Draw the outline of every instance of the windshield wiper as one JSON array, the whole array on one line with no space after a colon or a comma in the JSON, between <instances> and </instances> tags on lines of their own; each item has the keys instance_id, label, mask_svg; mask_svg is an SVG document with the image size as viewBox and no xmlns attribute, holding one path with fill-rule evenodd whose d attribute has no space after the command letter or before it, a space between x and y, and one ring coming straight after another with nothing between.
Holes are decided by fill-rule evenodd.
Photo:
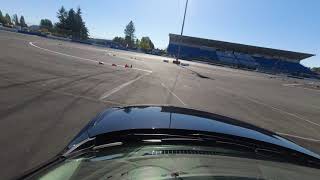
<instances>
[{"instance_id":1,"label":"windshield wiper","mask_svg":"<svg viewBox=\"0 0 320 180\"><path fill-rule=\"evenodd\" d=\"M102 151L120 146L155 145L197 145L211 147L219 147L239 152L230 154L239 154L245 156L249 156L253 158L264 159L269 158L267 159L286 162L305 164L320 167L320 160L288 148L283 147L265 142L241 137L234 137L230 135L221 134L205 133L196 131L178 130L173 131L171 130L163 130L155 132L148 130L130 130L100 135L80 143L73 148L68 150L67 153L63 154L65 156L79 152L90 151Z\"/></svg>"}]
</instances>

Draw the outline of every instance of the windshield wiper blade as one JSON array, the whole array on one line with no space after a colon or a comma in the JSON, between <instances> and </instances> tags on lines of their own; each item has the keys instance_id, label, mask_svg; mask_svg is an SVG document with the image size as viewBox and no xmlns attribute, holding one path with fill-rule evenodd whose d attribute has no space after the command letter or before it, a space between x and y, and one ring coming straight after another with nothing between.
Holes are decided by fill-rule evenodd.
<instances>
[{"instance_id":1,"label":"windshield wiper blade","mask_svg":"<svg viewBox=\"0 0 320 180\"><path fill-rule=\"evenodd\" d=\"M123 144L122 142L112 142L114 143L109 143L96 146L95 146L91 149L95 150L102 149L102 148L106 148L111 147L124 145Z\"/></svg>"},{"instance_id":2,"label":"windshield wiper blade","mask_svg":"<svg viewBox=\"0 0 320 180\"><path fill-rule=\"evenodd\" d=\"M320 168L320 160L304 154L297 151L266 142L250 139L243 137L234 137L234 136L217 133L213 134L196 131L174 130L158 130L155 134L153 130L136 129L138 130L131 130L112 133L105 134L91 138L88 140L80 143L68 150L68 152L63 154L64 156L78 152L83 152L87 150L92 151L100 149L107 149L120 145L146 145L146 143L151 144L166 144L189 145L197 144L203 146L220 147L241 152L245 154L259 158L265 158L276 159L282 161L298 162L306 164L315 164Z\"/></svg>"},{"instance_id":3,"label":"windshield wiper blade","mask_svg":"<svg viewBox=\"0 0 320 180\"><path fill-rule=\"evenodd\" d=\"M63 153L62 156L66 157L75 152L82 151L80 150L86 149L92 146L93 146L93 141L96 139L94 138L89 138L85 139L82 141L76 144L75 144L70 148L66 150L67 151Z\"/></svg>"},{"instance_id":4,"label":"windshield wiper blade","mask_svg":"<svg viewBox=\"0 0 320 180\"><path fill-rule=\"evenodd\" d=\"M215 135L200 133L191 133L182 135L178 134L168 134L164 133L158 134L154 134L136 133L131 135L142 136L147 139L151 137L162 140L161 142L167 142L174 141L178 143L193 142L202 143L207 146L220 146L252 153L259 157L264 157L280 159L293 161L302 160L306 162L311 162L313 163L318 162L319 166L320 161L291 149L290 149L276 145L261 141L246 141L246 138L243 139L239 138L232 138L229 136L224 136L223 134ZM158 140L157 143L161 143Z\"/></svg>"}]
</instances>

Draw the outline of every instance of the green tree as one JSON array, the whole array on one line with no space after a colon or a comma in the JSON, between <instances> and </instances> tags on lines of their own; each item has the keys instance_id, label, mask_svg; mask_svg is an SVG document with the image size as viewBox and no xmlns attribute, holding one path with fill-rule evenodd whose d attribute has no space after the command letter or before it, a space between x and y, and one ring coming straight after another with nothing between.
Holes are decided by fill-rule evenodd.
<instances>
[{"instance_id":1,"label":"green tree","mask_svg":"<svg viewBox=\"0 0 320 180\"><path fill-rule=\"evenodd\" d=\"M72 35L72 39L79 39L79 32L78 32L80 28L79 27L77 23L76 14L73 8L71 8L68 12L68 18L66 20L66 29L67 29L71 31L69 35Z\"/></svg>"},{"instance_id":2,"label":"green tree","mask_svg":"<svg viewBox=\"0 0 320 180\"><path fill-rule=\"evenodd\" d=\"M89 32L82 17L82 12L79 6L76 11L72 8L68 11L65 10L63 6L58 10L57 15L58 20L59 18L59 22L55 24L55 27L58 33L69 36L71 35L72 39L77 39L75 40L82 39L80 40L88 39L89 36Z\"/></svg>"},{"instance_id":3,"label":"green tree","mask_svg":"<svg viewBox=\"0 0 320 180\"><path fill-rule=\"evenodd\" d=\"M17 14L14 14L12 19L15 25L18 26L20 25L19 20Z\"/></svg>"},{"instance_id":4,"label":"green tree","mask_svg":"<svg viewBox=\"0 0 320 180\"><path fill-rule=\"evenodd\" d=\"M154 45L149 37L142 37L140 43L140 48L145 52L149 52L154 49Z\"/></svg>"},{"instance_id":5,"label":"green tree","mask_svg":"<svg viewBox=\"0 0 320 180\"><path fill-rule=\"evenodd\" d=\"M75 19L75 12L72 7L68 12L68 15L66 20L65 29L69 30L71 31L69 35L73 35L73 34L75 30L75 23L74 25Z\"/></svg>"},{"instance_id":6,"label":"green tree","mask_svg":"<svg viewBox=\"0 0 320 180\"><path fill-rule=\"evenodd\" d=\"M80 35L80 39L87 40L89 37L89 31L87 27L86 27L84 23L83 23L81 27Z\"/></svg>"},{"instance_id":7,"label":"green tree","mask_svg":"<svg viewBox=\"0 0 320 180\"><path fill-rule=\"evenodd\" d=\"M114 37L113 40L113 42L115 42L123 46L127 45L126 44L125 39L122 37Z\"/></svg>"},{"instance_id":8,"label":"green tree","mask_svg":"<svg viewBox=\"0 0 320 180\"><path fill-rule=\"evenodd\" d=\"M3 15L0 9L0 23L5 24L4 16Z\"/></svg>"},{"instance_id":9,"label":"green tree","mask_svg":"<svg viewBox=\"0 0 320 180\"><path fill-rule=\"evenodd\" d=\"M57 15L57 19L58 17L59 21L56 25L57 28L62 29L66 29L66 21L68 17L68 13L63 6L58 10Z\"/></svg>"},{"instance_id":10,"label":"green tree","mask_svg":"<svg viewBox=\"0 0 320 180\"><path fill-rule=\"evenodd\" d=\"M149 45L151 49L154 49L155 48L153 43L149 37L148 36L149 40Z\"/></svg>"},{"instance_id":11,"label":"green tree","mask_svg":"<svg viewBox=\"0 0 320 180\"><path fill-rule=\"evenodd\" d=\"M124 31L125 36L125 40L128 47L131 48L132 48L134 44L134 42L135 34L134 36L135 31L135 27L133 22L131 20L127 26L126 24L126 27Z\"/></svg>"},{"instance_id":12,"label":"green tree","mask_svg":"<svg viewBox=\"0 0 320 180\"><path fill-rule=\"evenodd\" d=\"M83 21L82 16L81 8L79 7L78 6L77 11L75 15L75 20L74 24L75 22L77 36L81 39L88 39L88 30L86 26L85 27L85 22Z\"/></svg>"},{"instance_id":13,"label":"green tree","mask_svg":"<svg viewBox=\"0 0 320 180\"><path fill-rule=\"evenodd\" d=\"M7 13L6 14L6 15L4 19L5 19L5 24L12 24L10 15Z\"/></svg>"},{"instance_id":14,"label":"green tree","mask_svg":"<svg viewBox=\"0 0 320 180\"><path fill-rule=\"evenodd\" d=\"M73 39L88 39L88 30L86 26L85 27L85 23L82 18L82 13L80 7L79 7L76 13L72 8L68 11L68 15L66 21L66 29L70 31L72 36Z\"/></svg>"},{"instance_id":15,"label":"green tree","mask_svg":"<svg viewBox=\"0 0 320 180\"><path fill-rule=\"evenodd\" d=\"M20 23L21 27L27 27L27 24L25 22L24 16L21 16L20 19Z\"/></svg>"},{"instance_id":16,"label":"green tree","mask_svg":"<svg viewBox=\"0 0 320 180\"><path fill-rule=\"evenodd\" d=\"M52 30L53 26L52 22L50 21L52 20L46 19L41 19L40 24L40 28L44 28L50 30L48 31Z\"/></svg>"},{"instance_id":17,"label":"green tree","mask_svg":"<svg viewBox=\"0 0 320 180\"><path fill-rule=\"evenodd\" d=\"M320 67L314 67L311 69L314 73L315 72L319 74L320 74Z\"/></svg>"},{"instance_id":18,"label":"green tree","mask_svg":"<svg viewBox=\"0 0 320 180\"><path fill-rule=\"evenodd\" d=\"M68 18L68 10L67 12L63 6L58 10L57 15L57 17L59 21L55 25L54 31L60 35L65 36L67 36L71 34L69 30L67 28L66 21Z\"/></svg>"},{"instance_id":19,"label":"green tree","mask_svg":"<svg viewBox=\"0 0 320 180\"><path fill-rule=\"evenodd\" d=\"M135 42L135 47L138 48L140 47L140 40L137 38Z\"/></svg>"}]
</instances>

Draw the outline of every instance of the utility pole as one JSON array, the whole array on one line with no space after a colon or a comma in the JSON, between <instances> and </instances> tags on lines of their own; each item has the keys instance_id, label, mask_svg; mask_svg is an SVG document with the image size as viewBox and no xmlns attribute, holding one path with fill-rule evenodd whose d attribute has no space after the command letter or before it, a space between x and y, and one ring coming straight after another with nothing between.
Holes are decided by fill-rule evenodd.
<instances>
[{"instance_id":1,"label":"utility pole","mask_svg":"<svg viewBox=\"0 0 320 180\"><path fill-rule=\"evenodd\" d=\"M173 62L176 64L180 64L179 58L180 56L181 45L183 32L184 28L186 13L187 12L188 0L186 0L185 8L184 13L183 21L181 31L180 38L180 42L178 48L178 52L176 57L176 61Z\"/></svg>"}]
</instances>

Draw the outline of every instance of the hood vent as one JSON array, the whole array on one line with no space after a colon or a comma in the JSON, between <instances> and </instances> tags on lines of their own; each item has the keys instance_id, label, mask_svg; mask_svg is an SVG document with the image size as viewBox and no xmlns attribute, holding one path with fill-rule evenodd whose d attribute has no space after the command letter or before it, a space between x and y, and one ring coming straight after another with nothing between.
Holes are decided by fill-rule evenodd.
<instances>
[{"instance_id":1,"label":"hood vent","mask_svg":"<svg viewBox=\"0 0 320 180\"><path fill-rule=\"evenodd\" d=\"M143 156L156 155L164 155L181 154L189 154L206 155L213 155L217 154L213 151L194 150L182 150L176 149L172 150L170 149L168 150L155 150L150 153L144 153Z\"/></svg>"}]
</instances>

